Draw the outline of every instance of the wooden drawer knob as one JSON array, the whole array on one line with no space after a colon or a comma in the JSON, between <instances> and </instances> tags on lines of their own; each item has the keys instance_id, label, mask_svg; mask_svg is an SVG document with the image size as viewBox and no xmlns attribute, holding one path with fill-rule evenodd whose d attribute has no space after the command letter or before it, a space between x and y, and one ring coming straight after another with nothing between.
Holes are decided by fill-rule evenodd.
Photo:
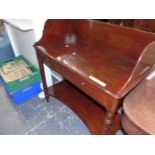
<instances>
[{"instance_id":1,"label":"wooden drawer knob","mask_svg":"<svg viewBox=\"0 0 155 155\"><path fill-rule=\"evenodd\" d=\"M81 82L81 86L84 86L86 83L85 82Z\"/></svg>"}]
</instances>

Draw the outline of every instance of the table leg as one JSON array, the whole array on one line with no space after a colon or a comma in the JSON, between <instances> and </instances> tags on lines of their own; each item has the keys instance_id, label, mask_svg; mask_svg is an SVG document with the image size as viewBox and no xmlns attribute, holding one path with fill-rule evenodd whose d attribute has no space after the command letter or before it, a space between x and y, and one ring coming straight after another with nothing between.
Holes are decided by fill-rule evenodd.
<instances>
[{"instance_id":1,"label":"table leg","mask_svg":"<svg viewBox=\"0 0 155 155\"><path fill-rule=\"evenodd\" d=\"M103 130L103 134L104 132L106 134L111 126L113 121L114 116L115 114L111 112L108 112L107 110L104 122Z\"/></svg>"},{"instance_id":2,"label":"table leg","mask_svg":"<svg viewBox=\"0 0 155 155\"><path fill-rule=\"evenodd\" d=\"M49 101L49 96L48 89L45 76L45 72L42 60L39 59L39 56L38 58L38 62L39 66L42 79L43 85L43 89L45 94L45 98L48 103Z\"/></svg>"}]
</instances>

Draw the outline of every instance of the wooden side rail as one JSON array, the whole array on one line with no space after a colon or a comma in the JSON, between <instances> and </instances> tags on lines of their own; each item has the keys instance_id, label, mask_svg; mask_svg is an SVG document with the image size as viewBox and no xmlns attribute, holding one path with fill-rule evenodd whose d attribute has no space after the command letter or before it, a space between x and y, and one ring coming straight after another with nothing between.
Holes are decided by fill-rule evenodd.
<instances>
[{"instance_id":1,"label":"wooden side rail","mask_svg":"<svg viewBox=\"0 0 155 155\"><path fill-rule=\"evenodd\" d=\"M155 41L152 42L146 46L139 57L139 59L138 59L136 64L133 69L131 74L127 81L121 89L119 93L123 96L136 85L144 79L147 75L151 73L155 64Z\"/></svg>"}]
</instances>

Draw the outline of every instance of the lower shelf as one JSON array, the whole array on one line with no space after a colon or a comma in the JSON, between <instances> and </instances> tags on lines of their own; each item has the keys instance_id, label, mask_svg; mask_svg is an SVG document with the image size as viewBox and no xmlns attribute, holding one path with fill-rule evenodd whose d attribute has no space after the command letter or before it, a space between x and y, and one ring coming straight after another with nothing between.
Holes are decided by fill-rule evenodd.
<instances>
[{"instance_id":1,"label":"lower shelf","mask_svg":"<svg viewBox=\"0 0 155 155\"><path fill-rule=\"evenodd\" d=\"M49 88L49 93L52 97L53 95L52 91L53 92L54 90L54 97L55 97L63 102L73 110L81 119L86 125L91 133L92 134L97 134L95 135L103 134L103 132L102 132L105 115L105 111L99 104L83 93L78 89L66 81L62 81L62 82L56 84L52 87ZM117 113L114 118L112 126L106 134L115 134L116 132L120 127L121 118L119 114Z\"/></svg>"}]
</instances>

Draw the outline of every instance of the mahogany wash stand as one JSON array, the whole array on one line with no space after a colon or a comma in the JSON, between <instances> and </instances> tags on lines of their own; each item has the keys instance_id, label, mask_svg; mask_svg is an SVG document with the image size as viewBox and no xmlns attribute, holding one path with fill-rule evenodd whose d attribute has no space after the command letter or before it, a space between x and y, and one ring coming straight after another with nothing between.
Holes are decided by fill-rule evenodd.
<instances>
[{"instance_id":1,"label":"mahogany wash stand","mask_svg":"<svg viewBox=\"0 0 155 155\"><path fill-rule=\"evenodd\" d=\"M36 50L38 60L46 99L48 101L50 96L56 97L69 106L72 110L76 112L86 125L92 134L114 134L119 129L121 118L117 111L125 96L147 76L152 70L155 60L152 56L155 55L155 34L120 26L114 25L92 20L57 20L47 20L44 29L42 38L34 46ZM59 73L64 77L63 81L49 88L48 88L46 83L43 64L45 64Z\"/></svg>"}]
</instances>

